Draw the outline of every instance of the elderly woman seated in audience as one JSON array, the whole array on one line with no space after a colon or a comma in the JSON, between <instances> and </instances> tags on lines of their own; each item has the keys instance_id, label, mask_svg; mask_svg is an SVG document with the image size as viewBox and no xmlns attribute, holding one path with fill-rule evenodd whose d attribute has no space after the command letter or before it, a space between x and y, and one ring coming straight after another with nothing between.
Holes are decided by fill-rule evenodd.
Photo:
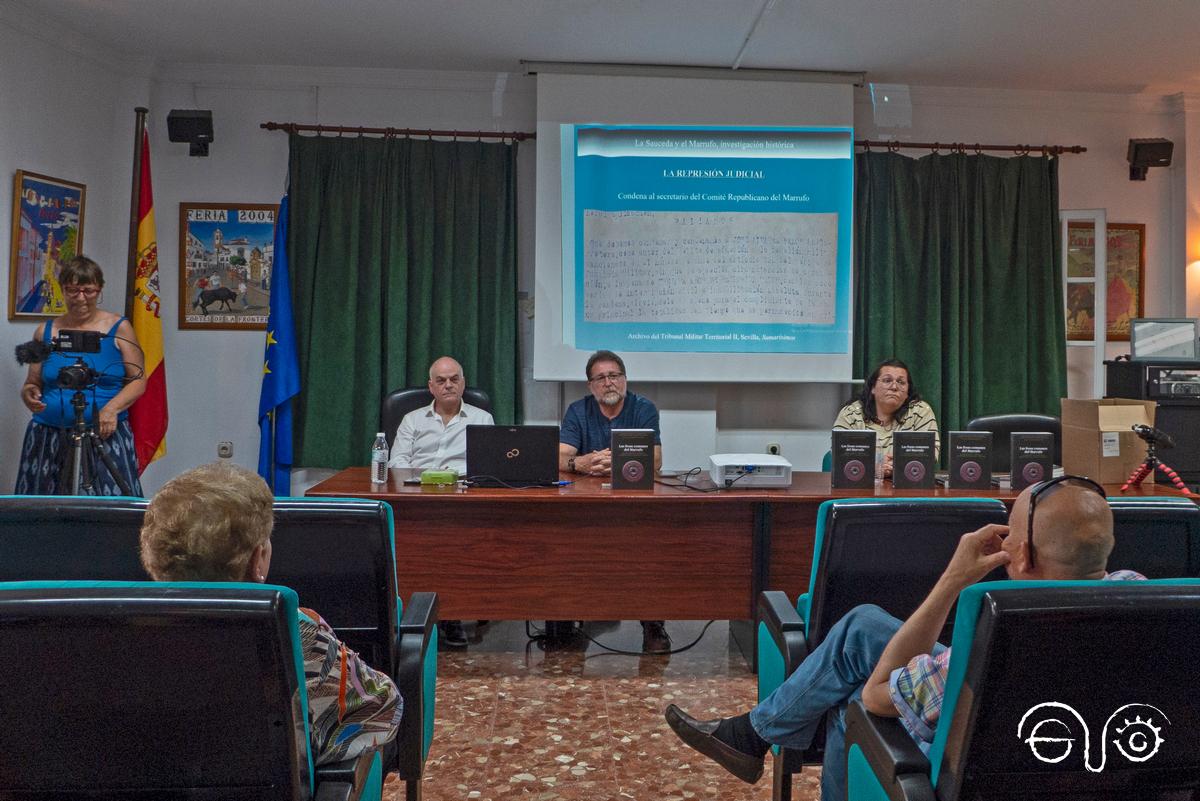
<instances>
[{"instance_id":1,"label":"elderly woman seated in audience","mask_svg":"<svg viewBox=\"0 0 1200 801\"><path fill-rule=\"evenodd\" d=\"M211 464L189 470L163 486L148 505L140 538L142 564L157 581L266 582L272 553L273 497L265 482L256 473L228 464ZM299 626L309 707L312 748L317 765L350 759L368 749L382 746L395 736L402 712L402 699L389 677L365 665L357 654L338 641L329 625L315 611L300 609Z\"/></svg>"}]
</instances>

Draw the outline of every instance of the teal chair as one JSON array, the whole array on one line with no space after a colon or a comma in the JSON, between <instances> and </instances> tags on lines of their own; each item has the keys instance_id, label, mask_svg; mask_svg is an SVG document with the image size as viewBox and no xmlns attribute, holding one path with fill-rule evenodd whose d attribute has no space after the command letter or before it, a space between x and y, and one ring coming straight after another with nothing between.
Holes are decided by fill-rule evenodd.
<instances>
[{"instance_id":1,"label":"teal chair","mask_svg":"<svg viewBox=\"0 0 1200 801\"><path fill-rule=\"evenodd\" d=\"M819 506L809 590L793 604L782 591L763 592L759 598L757 650L758 696L760 701L774 691L824 639L833 625L858 604L874 604L900 619L906 619L927 595L951 557L962 534L990 523L1007 523L1007 508L997 499L957 498L866 498L830 500ZM777 749L773 765L773 798L785 801L791 797L792 776L808 764L822 763L824 726L818 726L818 739L808 750ZM1003 578L1003 571L997 571L991 578ZM943 634L948 642L949 627Z\"/></svg>"},{"instance_id":2,"label":"teal chair","mask_svg":"<svg viewBox=\"0 0 1200 801\"><path fill-rule=\"evenodd\" d=\"M825 453L823 457L821 471L827 473L832 471L832 451L830 450Z\"/></svg>"},{"instance_id":3,"label":"teal chair","mask_svg":"<svg viewBox=\"0 0 1200 801\"><path fill-rule=\"evenodd\" d=\"M1053 799L1057 801L1174 801L1200 795L1200 704L1195 703L1195 659L1200 650L1200 583L1193 578L1140 582L995 582L973 585L960 594L942 712L927 756L895 718L875 718L856 700L846 713L848 797L851 801L995 799Z\"/></svg>"},{"instance_id":4,"label":"teal chair","mask_svg":"<svg viewBox=\"0 0 1200 801\"><path fill-rule=\"evenodd\" d=\"M0 636L10 657L2 661L0 680L5 688L4 725L0 727L0 796L28 801L75 798L109 801L149 798L296 801L315 799L381 799L383 762L373 749L349 761L316 768L311 745L296 596L289 588L261 584L116 582L17 582L0 584Z\"/></svg>"},{"instance_id":5,"label":"teal chair","mask_svg":"<svg viewBox=\"0 0 1200 801\"><path fill-rule=\"evenodd\" d=\"M385 750L383 763L386 771L395 771L406 784L406 799L420 798L421 779L433 735L437 661L437 594L414 592L404 604L396 591L392 508L387 503L357 499L277 498L274 505L275 521L270 581L295 589L303 604L320 613L342 641L361 654L369 665L392 676L406 702L399 735ZM135 498L0 496L0 580L148 580L139 560L138 539L147 500Z\"/></svg>"},{"instance_id":6,"label":"teal chair","mask_svg":"<svg viewBox=\"0 0 1200 801\"><path fill-rule=\"evenodd\" d=\"M1107 562L1111 569L1132 569L1150 578L1200 577L1200 509L1193 500L1184 497L1156 496L1116 496L1108 498L1114 520L1114 549Z\"/></svg>"}]
</instances>

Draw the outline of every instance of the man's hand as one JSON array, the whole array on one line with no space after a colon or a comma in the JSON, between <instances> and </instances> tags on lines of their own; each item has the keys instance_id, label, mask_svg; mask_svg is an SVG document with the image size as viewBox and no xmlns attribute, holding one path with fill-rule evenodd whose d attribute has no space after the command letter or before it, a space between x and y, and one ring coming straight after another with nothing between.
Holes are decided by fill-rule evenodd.
<instances>
[{"instance_id":1,"label":"man's hand","mask_svg":"<svg viewBox=\"0 0 1200 801\"><path fill-rule=\"evenodd\" d=\"M585 463L580 471L593 476L605 476L611 474L611 452L609 448L604 450L592 452L584 457ZM578 469L581 461L578 457L575 461Z\"/></svg>"},{"instance_id":2,"label":"man's hand","mask_svg":"<svg viewBox=\"0 0 1200 801\"><path fill-rule=\"evenodd\" d=\"M956 595L959 591L981 580L994 569L1009 564L1011 556L1002 549L1003 540L1008 535L1009 529L1008 525L988 524L975 531L963 535L953 555L940 580Z\"/></svg>"}]
</instances>

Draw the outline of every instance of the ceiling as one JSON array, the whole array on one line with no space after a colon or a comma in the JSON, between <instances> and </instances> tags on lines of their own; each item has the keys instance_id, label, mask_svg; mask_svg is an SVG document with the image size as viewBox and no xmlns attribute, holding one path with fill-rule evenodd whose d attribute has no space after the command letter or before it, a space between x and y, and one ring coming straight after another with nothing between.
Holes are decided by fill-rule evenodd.
<instances>
[{"instance_id":1,"label":"ceiling","mask_svg":"<svg viewBox=\"0 0 1200 801\"><path fill-rule=\"evenodd\" d=\"M869 81L934 86L959 86L1159 94L1200 90L1200 3L1196 0L890 0L445 0L4 0L44 22L46 32L67 31L111 49L162 65L220 63L520 72L519 60L732 66L761 11L761 20L743 54L741 67L865 71Z\"/></svg>"}]
</instances>

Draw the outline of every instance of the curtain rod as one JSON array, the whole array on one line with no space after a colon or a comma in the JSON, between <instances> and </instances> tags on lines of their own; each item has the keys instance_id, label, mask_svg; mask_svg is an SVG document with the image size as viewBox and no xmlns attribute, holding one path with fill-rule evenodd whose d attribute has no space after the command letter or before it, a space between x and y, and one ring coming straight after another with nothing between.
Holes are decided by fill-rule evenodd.
<instances>
[{"instance_id":1,"label":"curtain rod","mask_svg":"<svg viewBox=\"0 0 1200 801\"><path fill-rule=\"evenodd\" d=\"M970 152L978 154L987 151L1013 152L1022 155L1038 152L1045 156L1054 156L1069 153L1077 154L1086 152L1088 148L1078 145L1071 146L1055 145L992 145L960 143L939 143L903 142L891 140L855 140L855 146L870 151L874 148L895 152L904 149L927 149L937 153L942 150L952 153L964 154Z\"/></svg>"},{"instance_id":2,"label":"curtain rod","mask_svg":"<svg viewBox=\"0 0 1200 801\"><path fill-rule=\"evenodd\" d=\"M375 134L387 137L442 137L458 139L494 139L520 141L537 138L535 133L514 131L468 131L398 128L389 127L385 128L369 127L321 125L290 123L265 122L260 124L260 128L273 131L278 130L290 133L296 133L302 131L310 131L318 133L355 134Z\"/></svg>"}]
</instances>

